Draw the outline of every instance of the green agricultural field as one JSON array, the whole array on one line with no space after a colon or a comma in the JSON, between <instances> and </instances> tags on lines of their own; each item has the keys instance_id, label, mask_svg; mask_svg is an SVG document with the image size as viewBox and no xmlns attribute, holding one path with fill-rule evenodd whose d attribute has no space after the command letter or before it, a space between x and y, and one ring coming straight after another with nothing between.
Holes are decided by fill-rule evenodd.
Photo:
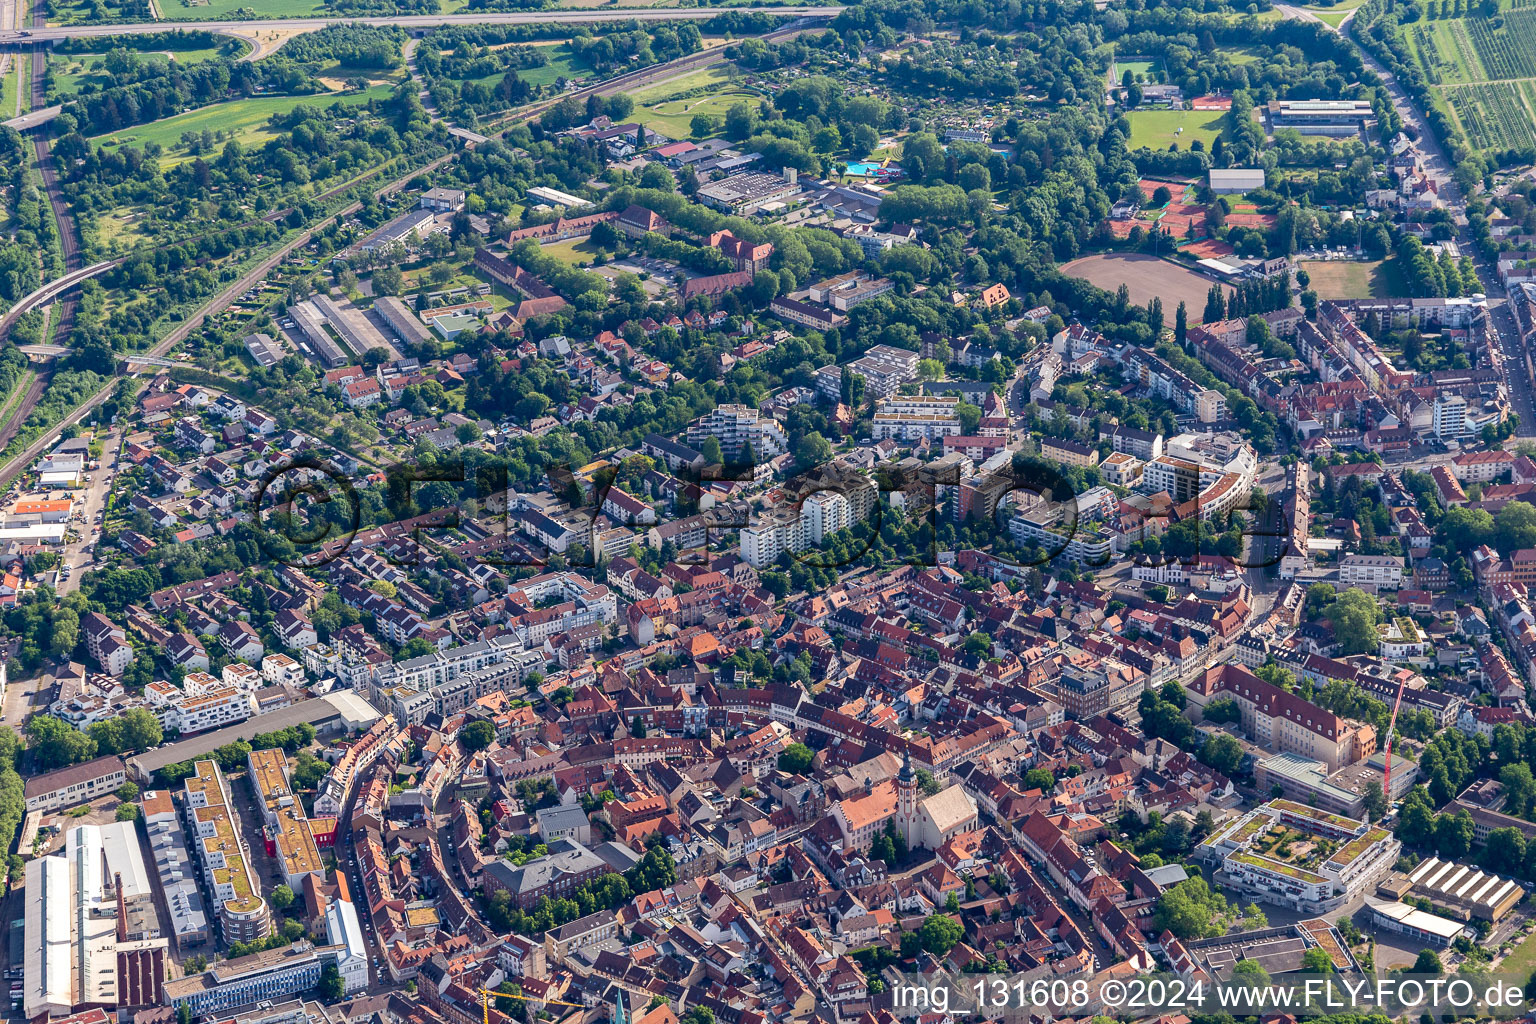
<instances>
[{"instance_id":1,"label":"green agricultural field","mask_svg":"<svg viewBox=\"0 0 1536 1024\"><path fill-rule=\"evenodd\" d=\"M1133 110L1126 114L1131 126L1130 148L1166 149L1175 142L1183 150L1188 150L1192 141L1199 140L1208 148L1224 131L1225 111Z\"/></svg>"},{"instance_id":2,"label":"green agricultural field","mask_svg":"<svg viewBox=\"0 0 1536 1024\"><path fill-rule=\"evenodd\" d=\"M738 102L756 103L759 97L755 94L732 84L726 71L719 67L711 67L671 81L644 88L631 94L636 106L631 119L642 124L649 130L655 130L674 138L686 138L690 135L692 118L700 114L708 114L722 120L727 111Z\"/></svg>"},{"instance_id":3,"label":"green agricultural field","mask_svg":"<svg viewBox=\"0 0 1536 1024\"><path fill-rule=\"evenodd\" d=\"M336 102L354 105L388 97L389 88L376 87L363 92L346 95L290 96L256 97L208 106L146 125L141 125L92 139L105 146L124 145L142 146L151 142L159 143L166 151L160 162L164 168L192 159L179 141L184 133L211 130L239 140L244 146L259 145L275 134L267 130L268 119L275 113L286 113L304 102L324 107Z\"/></svg>"},{"instance_id":4,"label":"green agricultural field","mask_svg":"<svg viewBox=\"0 0 1536 1024\"><path fill-rule=\"evenodd\" d=\"M1525 149L1536 145L1535 117L1531 113L1530 82L1500 82L1444 87L1439 89L1473 147L1484 150Z\"/></svg>"},{"instance_id":5,"label":"green agricultural field","mask_svg":"<svg viewBox=\"0 0 1536 1024\"><path fill-rule=\"evenodd\" d=\"M1465 19L1444 21L1422 21L1404 27L1404 34L1410 45L1414 57L1423 71L1428 82L1435 85L1486 80L1493 77L1484 66Z\"/></svg>"},{"instance_id":6,"label":"green agricultural field","mask_svg":"<svg viewBox=\"0 0 1536 1024\"><path fill-rule=\"evenodd\" d=\"M225 20L239 11L259 11L261 17L272 18L302 17L328 13L322 0L259 0L205 0L158 0L163 19L174 21Z\"/></svg>"}]
</instances>

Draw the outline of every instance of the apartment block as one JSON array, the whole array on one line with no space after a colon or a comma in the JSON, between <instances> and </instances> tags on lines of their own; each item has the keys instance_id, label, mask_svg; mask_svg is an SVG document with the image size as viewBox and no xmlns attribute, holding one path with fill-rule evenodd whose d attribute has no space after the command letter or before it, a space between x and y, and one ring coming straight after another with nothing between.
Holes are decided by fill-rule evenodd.
<instances>
[{"instance_id":1,"label":"apartment block","mask_svg":"<svg viewBox=\"0 0 1536 1024\"><path fill-rule=\"evenodd\" d=\"M911 443L925 438L932 439L961 435L961 424L957 412L959 398L952 396L916 396L901 395L878 399L872 425L873 437L876 441L888 439Z\"/></svg>"}]
</instances>

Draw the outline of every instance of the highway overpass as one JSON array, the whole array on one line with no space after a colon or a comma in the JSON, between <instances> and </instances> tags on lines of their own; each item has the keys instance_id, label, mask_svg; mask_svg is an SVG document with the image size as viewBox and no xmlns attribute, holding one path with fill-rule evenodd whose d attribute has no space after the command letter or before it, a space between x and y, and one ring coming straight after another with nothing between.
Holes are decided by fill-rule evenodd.
<instances>
[{"instance_id":1,"label":"highway overpass","mask_svg":"<svg viewBox=\"0 0 1536 1024\"><path fill-rule=\"evenodd\" d=\"M0 321L0 342L7 338L17 319L27 311L50 302L71 288L118 265L122 258L114 258L73 271L53 281L47 282L17 302Z\"/></svg>"}]
</instances>

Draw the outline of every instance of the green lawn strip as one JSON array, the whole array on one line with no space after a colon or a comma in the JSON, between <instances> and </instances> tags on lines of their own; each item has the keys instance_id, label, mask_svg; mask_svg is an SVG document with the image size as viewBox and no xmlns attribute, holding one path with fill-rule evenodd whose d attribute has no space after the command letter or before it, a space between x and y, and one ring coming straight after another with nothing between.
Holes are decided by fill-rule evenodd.
<instances>
[{"instance_id":1,"label":"green lawn strip","mask_svg":"<svg viewBox=\"0 0 1536 1024\"><path fill-rule=\"evenodd\" d=\"M285 114L304 103L326 108L336 102L352 105L360 105L372 99L384 99L391 93L387 86L378 86L359 93L297 96L261 96L210 105L150 123L95 137L91 141L107 147L126 145L141 147L152 141L160 144L166 152L161 158L161 166L166 169L194 158L182 148L181 137L186 132L212 131L230 133L244 145L258 144L277 134L267 128L268 119L274 114Z\"/></svg>"}]
</instances>

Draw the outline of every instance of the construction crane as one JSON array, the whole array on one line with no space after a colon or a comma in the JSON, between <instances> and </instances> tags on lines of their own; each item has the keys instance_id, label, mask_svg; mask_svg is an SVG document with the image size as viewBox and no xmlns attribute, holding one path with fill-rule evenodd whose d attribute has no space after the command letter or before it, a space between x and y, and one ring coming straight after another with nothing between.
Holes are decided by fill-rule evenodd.
<instances>
[{"instance_id":1,"label":"construction crane","mask_svg":"<svg viewBox=\"0 0 1536 1024\"><path fill-rule=\"evenodd\" d=\"M545 1005L563 1006L581 1009L587 1009L586 1004L573 1003L550 999L541 999L520 994L496 992L480 987L478 991L482 998L483 1024L490 1024L489 1015L489 1002L491 997L502 998L508 998L523 1001L534 1001L541 1002Z\"/></svg>"},{"instance_id":2,"label":"construction crane","mask_svg":"<svg viewBox=\"0 0 1536 1024\"><path fill-rule=\"evenodd\" d=\"M1384 780L1383 787L1384 795L1390 803L1390 779L1392 768L1392 746L1395 729L1395 725L1407 680L1406 675L1400 684L1395 698L1387 732L1387 739L1384 751Z\"/></svg>"}]
</instances>

